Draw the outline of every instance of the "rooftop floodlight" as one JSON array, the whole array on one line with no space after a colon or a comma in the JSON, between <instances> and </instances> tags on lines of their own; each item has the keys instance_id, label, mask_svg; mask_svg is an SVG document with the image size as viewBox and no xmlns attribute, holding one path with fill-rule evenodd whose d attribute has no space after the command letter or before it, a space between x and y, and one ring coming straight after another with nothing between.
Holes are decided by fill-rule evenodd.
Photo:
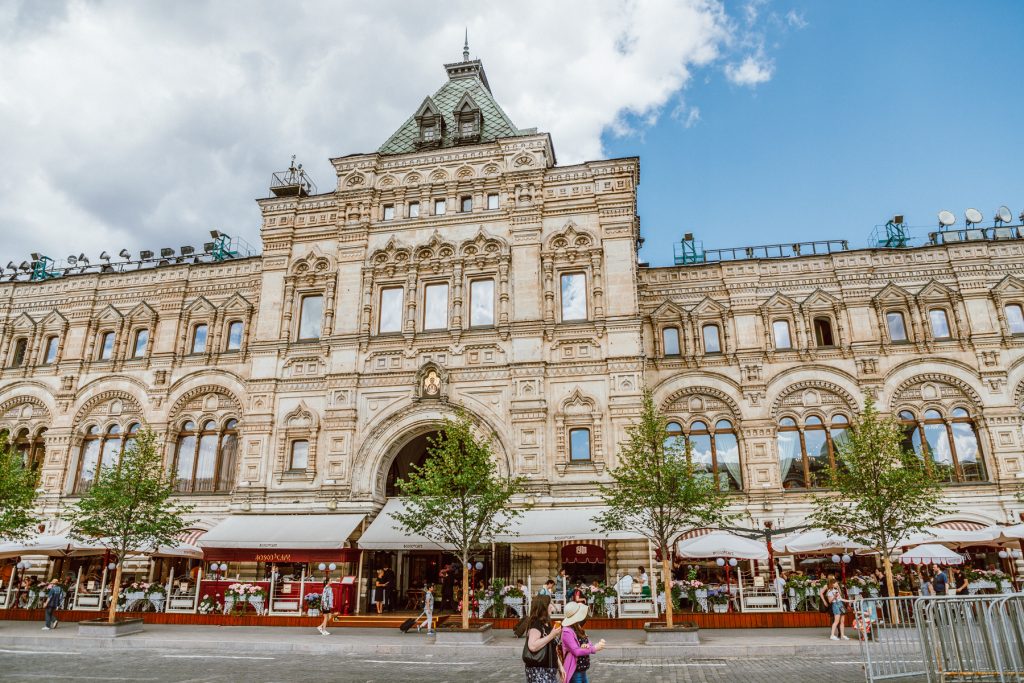
<instances>
[{"instance_id":1,"label":"rooftop floodlight","mask_svg":"<svg viewBox=\"0 0 1024 683\"><path fill-rule=\"evenodd\" d=\"M69 266L74 266L76 265L78 260L76 256L74 255L69 255L67 258L67 262Z\"/></svg>"},{"instance_id":2,"label":"rooftop floodlight","mask_svg":"<svg viewBox=\"0 0 1024 683\"><path fill-rule=\"evenodd\" d=\"M154 255L153 251L147 250L141 250L140 253L140 259L145 260L152 259Z\"/></svg>"},{"instance_id":3,"label":"rooftop floodlight","mask_svg":"<svg viewBox=\"0 0 1024 683\"><path fill-rule=\"evenodd\" d=\"M904 216L898 214L893 216L891 222L897 225L903 224L904 220Z\"/></svg>"},{"instance_id":4,"label":"rooftop floodlight","mask_svg":"<svg viewBox=\"0 0 1024 683\"><path fill-rule=\"evenodd\" d=\"M109 262L111 257L107 251L102 251L99 257L102 260Z\"/></svg>"},{"instance_id":5,"label":"rooftop floodlight","mask_svg":"<svg viewBox=\"0 0 1024 683\"><path fill-rule=\"evenodd\" d=\"M194 247L186 245L180 247L180 254L183 256L188 256L194 254L195 250Z\"/></svg>"},{"instance_id":6,"label":"rooftop floodlight","mask_svg":"<svg viewBox=\"0 0 1024 683\"><path fill-rule=\"evenodd\" d=\"M27 272L30 270L30 266L29 262L25 261L23 261L19 266L19 268L23 271Z\"/></svg>"},{"instance_id":7,"label":"rooftop floodlight","mask_svg":"<svg viewBox=\"0 0 1024 683\"><path fill-rule=\"evenodd\" d=\"M78 261L80 265L87 266L90 264L90 260L84 254L80 254L78 257Z\"/></svg>"},{"instance_id":8,"label":"rooftop floodlight","mask_svg":"<svg viewBox=\"0 0 1024 683\"><path fill-rule=\"evenodd\" d=\"M995 216L995 222L998 224L1003 224L1012 222L1012 213L1008 207L1004 205L999 207L996 211Z\"/></svg>"},{"instance_id":9,"label":"rooftop floodlight","mask_svg":"<svg viewBox=\"0 0 1024 683\"><path fill-rule=\"evenodd\" d=\"M965 211L965 221L968 226L982 222L983 218L981 212L974 208L970 208Z\"/></svg>"},{"instance_id":10,"label":"rooftop floodlight","mask_svg":"<svg viewBox=\"0 0 1024 683\"><path fill-rule=\"evenodd\" d=\"M164 258L172 257L174 254L173 248L161 248L160 253L161 257Z\"/></svg>"},{"instance_id":11,"label":"rooftop floodlight","mask_svg":"<svg viewBox=\"0 0 1024 683\"><path fill-rule=\"evenodd\" d=\"M687 240L694 240L693 233L685 233L684 235L684 239Z\"/></svg>"},{"instance_id":12,"label":"rooftop floodlight","mask_svg":"<svg viewBox=\"0 0 1024 683\"><path fill-rule=\"evenodd\" d=\"M38 261L42 259L42 255L40 253L34 252L30 254L33 261Z\"/></svg>"},{"instance_id":13,"label":"rooftop floodlight","mask_svg":"<svg viewBox=\"0 0 1024 683\"><path fill-rule=\"evenodd\" d=\"M213 252L216 246L216 242L206 242L203 246L204 252L209 254L209 253Z\"/></svg>"},{"instance_id":14,"label":"rooftop floodlight","mask_svg":"<svg viewBox=\"0 0 1024 683\"><path fill-rule=\"evenodd\" d=\"M16 265L13 261L9 261L6 267L12 271L16 271L17 270L17 266Z\"/></svg>"},{"instance_id":15,"label":"rooftop floodlight","mask_svg":"<svg viewBox=\"0 0 1024 683\"><path fill-rule=\"evenodd\" d=\"M210 234L213 239L217 240L221 238L222 234L220 231L216 230L210 230Z\"/></svg>"},{"instance_id":16,"label":"rooftop floodlight","mask_svg":"<svg viewBox=\"0 0 1024 683\"><path fill-rule=\"evenodd\" d=\"M956 220L955 215L951 212L947 210L943 210L938 213L938 220L941 228L947 228L955 224Z\"/></svg>"},{"instance_id":17,"label":"rooftop floodlight","mask_svg":"<svg viewBox=\"0 0 1024 683\"><path fill-rule=\"evenodd\" d=\"M130 260L131 256L130 252L126 249L122 249L119 253L119 257L126 260Z\"/></svg>"}]
</instances>

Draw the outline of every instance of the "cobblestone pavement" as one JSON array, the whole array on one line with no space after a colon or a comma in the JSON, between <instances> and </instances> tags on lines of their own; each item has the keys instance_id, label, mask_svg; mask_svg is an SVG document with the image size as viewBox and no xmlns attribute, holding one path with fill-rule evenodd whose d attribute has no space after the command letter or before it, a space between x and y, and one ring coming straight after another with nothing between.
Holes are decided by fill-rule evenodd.
<instances>
[{"instance_id":1,"label":"cobblestone pavement","mask_svg":"<svg viewBox=\"0 0 1024 683\"><path fill-rule=\"evenodd\" d=\"M433 683L521 683L524 679L519 659L501 657L501 661L456 661L452 656L426 656L421 660L392 656L297 654L287 653L235 655L164 649L139 649L128 651L90 651L87 646L57 651L16 647L0 648L0 680L24 682L53 681L227 682L248 681L291 683L333 681L350 683L402 683L408 681L429 681ZM821 658L791 657L716 659L613 660L594 657L591 679L594 683L628 682L633 683L801 683L821 680L830 683L862 683L865 679L859 660L826 656Z\"/></svg>"}]
</instances>

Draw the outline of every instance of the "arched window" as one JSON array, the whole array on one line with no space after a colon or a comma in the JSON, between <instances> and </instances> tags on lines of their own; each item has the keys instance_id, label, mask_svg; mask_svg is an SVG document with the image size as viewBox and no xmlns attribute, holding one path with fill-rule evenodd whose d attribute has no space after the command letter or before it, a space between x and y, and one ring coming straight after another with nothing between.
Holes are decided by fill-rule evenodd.
<instances>
[{"instance_id":1,"label":"arched window","mask_svg":"<svg viewBox=\"0 0 1024 683\"><path fill-rule=\"evenodd\" d=\"M944 482L964 482L985 481L987 477L975 425L966 409L959 407L952 409L946 419L938 409L927 409L920 420L909 410L900 411L899 416L904 426L904 448L914 451L925 463L928 468Z\"/></svg>"},{"instance_id":2,"label":"arched window","mask_svg":"<svg viewBox=\"0 0 1024 683\"><path fill-rule=\"evenodd\" d=\"M103 433L97 425L88 426L81 447L78 474L74 492L80 494L88 490L95 482L99 470L114 467L119 463L122 446L121 429L117 424L111 426Z\"/></svg>"},{"instance_id":3,"label":"arched window","mask_svg":"<svg viewBox=\"0 0 1024 683\"><path fill-rule=\"evenodd\" d=\"M894 343L902 343L908 341L907 331L903 314L897 311L891 311L886 313L886 320L890 341Z\"/></svg>"},{"instance_id":4,"label":"arched window","mask_svg":"<svg viewBox=\"0 0 1024 683\"><path fill-rule=\"evenodd\" d=\"M43 439L46 429L43 428L33 437L28 429L20 430L12 443L14 450L19 453L24 467L33 471L38 471L42 464L45 454L45 447Z\"/></svg>"},{"instance_id":5,"label":"arched window","mask_svg":"<svg viewBox=\"0 0 1024 683\"><path fill-rule=\"evenodd\" d=\"M740 470L737 436L730 420L721 419L716 422L712 430L705 420L695 420L690 425L689 430L685 433L678 422L672 421L665 426L667 435L665 443L666 453L678 457L684 457L687 442L689 444L695 471L713 478L721 491L737 491L742 489L742 476Z\"/></svg>"},{"instance_id":6,"label":"arched window","mask_svg":"<svg viewBox=\"0 0 1024 683\"><path fill-rule=\"evenodd\" d=\"M228 338L226 348L227 351L235 351L240 350L242 345L243 325L242 321L234 321L228 324Z\"/></svg>"},{"instance_id":7,"label":"arched window","mask_svg":"<svg viewBox=\"0 0 1024 683\"><path fill-rule=\"evenodd\" d=\"M676 356L680 355L680 347L679 330L675 327L665 327L662 332L663 338L663 356Z\"/></svg>"},{"instance_id":8,"label":"arched window","mask_svg":"<svg viewBox=\"0 0 1024 683\"><path fill-rule=\"evenodd\" d=\"M777 320L772 323L774 342L776 350L788 350L792 348L792 343L791 339L789 322L785 320Z\"/></svg>"},{"instance_id":9,"label":"arched window","mask_svg":"<svg viewBox=\"0 0 1024 683\"><path fill-rule=\"evenodd\" d=\"M829 486L831 474L837 463L838 447L846 438L850 422L845 415L839 414L833 417L830 424L818 415L807 415L801 428L793 418L787 417L780 419L777 435L781 480L784 489L813 488L824 488Z\"/></svg>"},{"instance_id":10,"label":"arched window","mask_svg":"<svg viewBox=\"0 0 1024 683\"><path fill-rule=\"evenodd\" d=\"M835 346L831 321L828 317L816 317L813 321L816 345L818 347L830 347Z\"/></svg>"},{"instance_id":11,"label":"arched window","mask_svg":"<svg viewBox=\"0 0 1024 683\"><path fill-rule=\"evenodd\" d=\"M206 349L207 335L208 328L206 324L198 324L193 329L191 353L204 353Z\"/></svg>"},{"instance_id":12,"label":"arched window","mask_svg":"<svg viewBox=\"0 0 1024 683\"><path fill-rule=\"evenodd\" d=\"M217 491L231 491L237 452L237 420L231 418L220 429L214 420L205 420L199 427L191 420L185 422L179 432L175 452L175 490L180 493L211 493Z\"/></svg>"},{"instance_id":13,"label":"arched window","mask_svg":"<svg viewBox=\"0 0 1024 683\"><path fill-rule=\"evenodd\" d=\"M132 448L136 440L137 433L140 429L140 423L131 423L126 431L126 437L125 437L123 450L127 451Z\"/></svg>"},{"instance_id":14,"label":"arched window","mask_svg":"<svg viewBox=\"0 0 1024 683\"><path fill-rule=\"evenodd\" d=\"M721 353L720 333L718 325L710 324L702 326L702 334L705 354L712 354Z\"/></svg>"}]
</instances>

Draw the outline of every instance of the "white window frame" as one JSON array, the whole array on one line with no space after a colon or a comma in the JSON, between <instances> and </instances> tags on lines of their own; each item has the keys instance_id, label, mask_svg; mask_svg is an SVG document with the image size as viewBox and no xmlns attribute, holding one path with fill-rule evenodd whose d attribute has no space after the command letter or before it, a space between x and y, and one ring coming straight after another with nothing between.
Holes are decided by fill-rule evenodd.
<instances>
[{"instance_id":1,"label":"white window frame","mask_svg":"<svg viewBox=\"0 0 1024 683\"><path fill-rule=\"evenodd\" d=\"M404 287L400 286L382 286L378 292L377 303L377 330L378 334L398 334L403 331L404 311ZM384 305L385 293L395 291L400 293L398 304L398 325L397 329L383 329Z\"/></svg>"},{"instance_id":2,"label":"white window frame","mask_svg":"<svg viewBox=\"0 0 1024 683\"><path fill-rule=\"evenodd\" d=\"M586 271L567 271L559 273L559 308L562 322L575 322L588 321L590 318L589 303L588 278ZM566 304L564 296L566 278L572 278L579 277L583 279L583 285L584 309L582 317L578 317L566 318Z\"/></svg>"}]
</instances>

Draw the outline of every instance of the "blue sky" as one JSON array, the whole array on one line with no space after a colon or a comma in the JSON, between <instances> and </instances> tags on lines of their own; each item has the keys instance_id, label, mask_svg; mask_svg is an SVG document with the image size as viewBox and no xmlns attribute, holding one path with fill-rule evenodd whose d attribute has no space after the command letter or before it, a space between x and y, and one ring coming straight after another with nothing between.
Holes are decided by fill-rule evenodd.
<instances>
[{"instance_id":1,"label":"blue sky","mask_svg":"<svg viewBox=\"0 0 1024 683\"><path fill-rule=\"evenodd\" d=\"M873 227L900 211L922 237L935 225L938 210L950 209L962 224L964 209L978 207L990 226L994 208L1006 203L1017 216L1024 208L1024 55L1021 45L1024 2L819 2L771 4L778 15L796 10L807 26L768 31L766 47L775 64L772 79L751 88L735 85L711 69L698 70L685 95L687 106L699 108L699 121L689 127L666 111L654 125L633 136L604 135L605 151L612 156L641 156L640 215L645 244L640 257L658 266L671 262L671 244L690 231L708 248L827 239L849 239L852 246L864 246Z\"/></svg>"}]
</instances>

